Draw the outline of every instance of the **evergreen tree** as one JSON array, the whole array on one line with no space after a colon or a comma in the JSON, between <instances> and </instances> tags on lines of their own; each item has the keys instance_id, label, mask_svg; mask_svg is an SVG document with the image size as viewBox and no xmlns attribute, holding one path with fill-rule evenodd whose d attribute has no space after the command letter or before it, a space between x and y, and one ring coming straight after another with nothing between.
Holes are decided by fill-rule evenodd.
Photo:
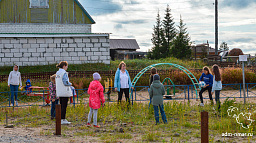
<instances>
[{"instance_id":1,"label":"evergreen tree","mask_svg":"<svg viewBox=\"0 0 256 143\"><path fill-rule=\"evenodd\" d=\"M167 7L165 11L165 16L162 22L163 29L164 35L162 38L163 44L162 42L163 49L165 52L164 57L169 57L170 55L170 49L171 43L173 39L176 35L176 29L174 23L175 25L174 19L171 14L171 10L168 4Z\"/></svg>"},{"instance_id":2,"label":"evergreen tree","mask_svg":"<svg viewBox=\"0 0 256 143\"><path fill-rule=\"evenodd\" d=\"M151 55L150 53L149 56L151 59L157 59L161 58L160 48L162 45L162 37L161 39L163 31L161 27L162 27L160 15L158 10L158 12L156 20L156 25L154 25L152 36L152 39L151 40L153 44L153 47L151 51Z\"/></svg>"},{"instance_id":3,"label":"evergreen tree","mask_svg":"<svg viewBox=\"0 0 256 143\"><path fill-rule=\"evenodd\" d=\"M219 49L221 51L228 51L229 49L229 48L226 42L222 42Z\"/></svg>"},{"instance_id":4,"label":"evergreen tree","mask_svg":"<svg viewBox=\"0 0 256 143\"><path fill-rule=\"evenodd\" d=\"M186 24L184 24L182 19L180 15L180 22L178 26L178 31L177 35L173 41L173 44L171 50L172 56L173 56L180 59L189 58L191 57L191 51L189 43L190 45L190 39L189 35L187 31Z\"/></svg>"}]
</instances>

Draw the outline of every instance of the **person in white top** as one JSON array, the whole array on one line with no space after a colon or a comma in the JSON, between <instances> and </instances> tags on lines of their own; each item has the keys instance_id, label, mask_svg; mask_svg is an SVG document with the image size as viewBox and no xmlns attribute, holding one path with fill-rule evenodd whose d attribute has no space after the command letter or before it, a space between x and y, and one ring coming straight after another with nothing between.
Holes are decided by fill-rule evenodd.
<instances>
[{"instance_id":1,"label":"person in white top","mask_svg":"<svg viewBox=\"0 0 256 143\"><path fill-rule=\"evenodd\" d=\"M15 101L17 107L18 105L18 89L20 84L20 88L22 86L21 75L19 71L17 70L19 70L19 66L18 65L14 65L13 69L14 70L10 72L8 79L8 86L10 87L11 91L11 102L10 106L14 106L14 94L15 96Z\"/></svg>"},{"instance_id":2,"label":"person in white top","mask_svg":"<svg viewBox=\"0 0 256 143\"><path fill-rule=\"evenodd\" d=\"M61 106L61 124L69 124L72 122L68 122L66 119L66 111L68 100L72 95L72 91L71 87L72 83L69 82L69 80L68 75L66 71L68 68L68 63L66 61L62 61L55 67L59 68L59 69L56 74L55 85L56 83L56 96L59 97Z\"/></svg>"},{"instance_id":3,"label":"person in white top","mask_svg":"<svg viewBox=\"0 0 256 143\"><path fill-rule=\"evenodd\" d=\"M129 93L129 89L131 88L133 89L131 82L131 81L128 71L126 69L126 64L122 61L119 65L119 67L116 72L115 77L114 85L115 91L118 91L118 103L120 103L122 99L123 93L125 94L126 102L129 102L130 105Z\"/></svg>"}]
</instances>

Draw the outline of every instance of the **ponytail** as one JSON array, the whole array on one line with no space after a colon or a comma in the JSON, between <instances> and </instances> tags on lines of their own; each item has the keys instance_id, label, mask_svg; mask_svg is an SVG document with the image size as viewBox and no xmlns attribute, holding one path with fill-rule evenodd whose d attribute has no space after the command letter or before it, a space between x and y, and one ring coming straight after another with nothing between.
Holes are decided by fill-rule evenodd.
<instances>
[{"instance_id":1,"label":"ponytail","mask_svg":"<svg viewBox=\"0 0 256 143\"><path fill-rule=\"evenodd\" d=\"M68 62L66 61L61 61L60 63L55 66L58 68L63 68L63 66L68 66Z\"/></svg>"}]
</instances>

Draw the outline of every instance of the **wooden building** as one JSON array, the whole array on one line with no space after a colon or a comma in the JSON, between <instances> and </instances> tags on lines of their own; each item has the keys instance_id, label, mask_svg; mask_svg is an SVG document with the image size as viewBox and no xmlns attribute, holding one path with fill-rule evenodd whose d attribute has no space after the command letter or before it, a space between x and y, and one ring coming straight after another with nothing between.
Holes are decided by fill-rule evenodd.
<instances>
[{"instance_id":1,"label":"wooden building","mask_svg":"<svg viewBox=\"0 0 256 143\"><path fill-rule=\"evenodd\" d=\"M109 33L92 33L91 27L95 22L78 0L0 0L0 66L17 64L21 65L42 65L58 63L60 61L65 60L72 64L93 63L103 63L110 64L109 37Z\"/></svg>"}]
</instances>

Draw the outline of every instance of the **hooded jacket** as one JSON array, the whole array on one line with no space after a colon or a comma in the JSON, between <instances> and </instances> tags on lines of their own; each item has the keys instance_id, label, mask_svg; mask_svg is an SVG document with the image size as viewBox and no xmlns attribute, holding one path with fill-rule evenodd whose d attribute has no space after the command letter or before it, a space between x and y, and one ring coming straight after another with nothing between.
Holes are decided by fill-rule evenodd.
<instances>
[{"instance_id":1,"label":"hooded jacket","mask_svg":"<svg viewBox=\"0 0 256 143\"><path fill-rule=\"evenodd\" d=\"M105 101L104 96L103 90L104 90L102 85L101 84L98 80L95 80L90 83L88 91L87 91L90 96L89 97L89 107L91 107L93 109L99 109L101 106L101 102L103 105Z\"/></svg>"},{"instance_id":2,"label":"hooded jacket","mask_svg":"<svg viewBox=\"0 0 256 143\"><path fill-rule=\"evenodd\" d=\"M16 71L13 69L14 70L10 72L8 79L8 86L11 85L18 85L22 86L21 75L19 71L17 71L19 70L19 66L18 65L18 70Z\"/></svg>"},{"instance_id":3,"label":"hooded jacket","mask_svg":"<svg viewBox=\"0 0 256 143\"><path fill-rule=\"evenodd\" d=\"M163 96L165 93L165 89L163 85L160 81L161 80L154 80L150 87L150 89L149 94L152 99L152 104L155 106L162 105L163 103Z\"/></svg>"},{"instance_id":4,"label":"hooded jacket","mask_svg":"<svg viewBox=\"0 0 256 143\"><path fill-rule=\"evenodd\" d=\"M30 79L29 78L26 82L25 90L29 90L27 89L32 86L31 83ZM29 85L26 84L30 83L29 84Z\"/></svg>"}]
</instances>

